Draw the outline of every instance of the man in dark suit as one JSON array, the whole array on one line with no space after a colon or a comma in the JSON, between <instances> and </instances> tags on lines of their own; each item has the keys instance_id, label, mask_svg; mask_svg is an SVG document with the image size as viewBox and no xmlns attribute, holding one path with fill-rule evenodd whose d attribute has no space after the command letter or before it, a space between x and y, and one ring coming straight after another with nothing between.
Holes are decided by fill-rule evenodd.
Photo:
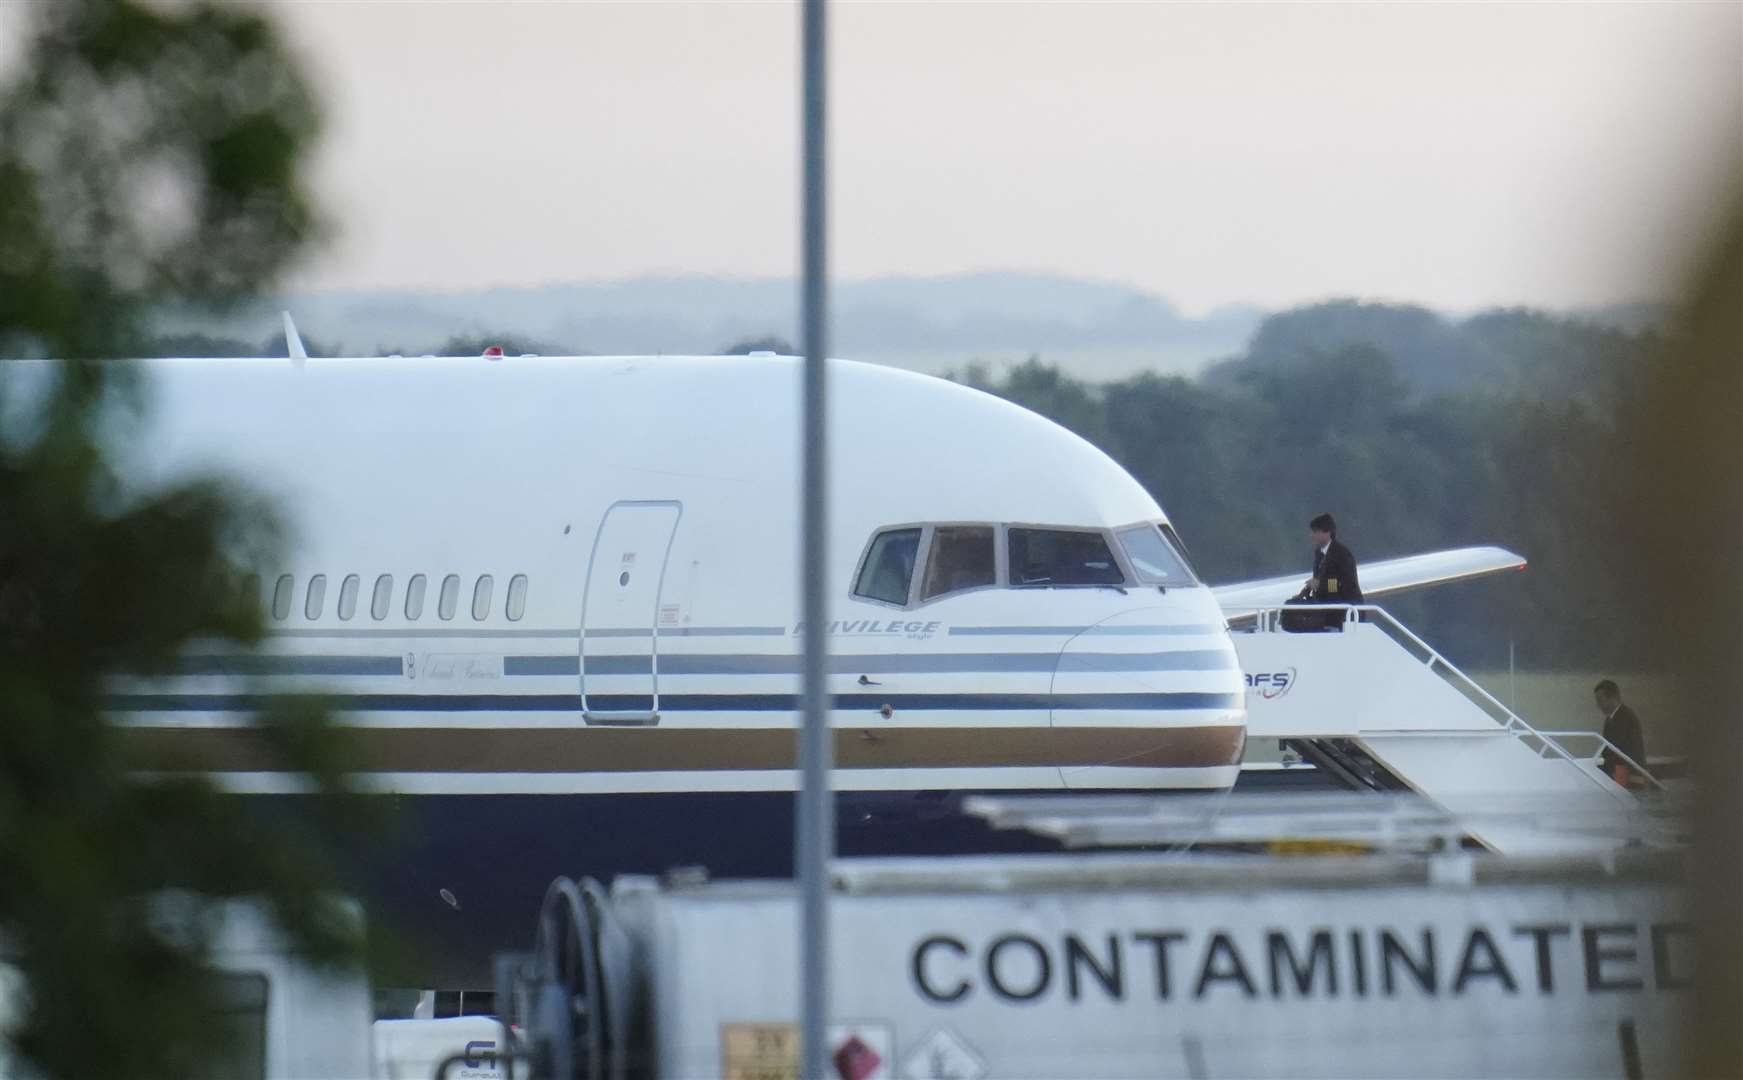
<instances>
[{"instance_id":1,"label":"man in dark suit","mask_svg":"<svg viewBox=\"0 0 1743 1080\"><path fill-rule=\"evenodd\" d=\"M1598 709L1606 718L1602 734L1608 743L1600 758L1600 767L1604 774L1625 788L1645 787L1646 778L1621 755L1643 768L1645 764L1644 740L1640 722L1633 710L1623 702L1617 684L1606 678L1595 685L1594 694Z\"/></svg>"},{"instance_id":2,"label":"man in dark suit","mask_svg":"<svg viewBox=\"0 0 1743 1080\"><path fill-rule=\"evenodd\" d=\"M1359 584L1356 560L1351 551L1336 539L1336 523L1331 513L1323 513L1310 520L1310 533L1315 551L1312 576L1304 587L1304 597L1319 604L1360 604L1364 600Z\"/></svg>"},{"instance_id":3,"label":"man in dark suit","mask_svg":"<svg viewBox=\"0 0 1743 1080\"><path fill-rule=\"evenodd\" d=\"M1310 520L1310 534L1314 547L1313 571L1311 576L1290 603L1323 605L1336 604L1361 604L1364 596L1360 589L1356 561L1352 552L1336 539L1336 522L1330 513L1323 513ZM1285 617L1284 628L1294 630L1339 629L1344 621L1340 612L1297 612Z\"/></svg>"}]
</instances>

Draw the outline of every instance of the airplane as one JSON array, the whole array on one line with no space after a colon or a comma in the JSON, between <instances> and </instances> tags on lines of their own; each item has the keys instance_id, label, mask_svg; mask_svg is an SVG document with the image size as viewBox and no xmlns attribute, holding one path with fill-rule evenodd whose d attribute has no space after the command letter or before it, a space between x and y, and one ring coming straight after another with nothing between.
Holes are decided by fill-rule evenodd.
<instances>
[{"instance_id":1,"label":"airplane","mask_svg":"<svg viewBox=\"0 0 1743 1080\"><path fill-rule=\"evenodd\" d=\"M550 879L703 866L717 876L783 876L790 872L800 655L798 543L798 363L792 356L632 357L307 358L287 317L290 358L141 360L151 398L141 478L223 471L276 501L294 530L283 562L249 577L269 627L262 653L192 649L175 678L117 684L107 706L142 752L193 760L253 806L294 813L303 790L295 776L274 772L248 719L261 694L320 691L354 730L364 762L356 782L399 808L404 830L393 850L351 852L374 922L424 944L425 986L487 986L489 955L514 943ZM1288 595L1300 576L1212 589L1201 582L1167 514L1138 482L1092 444L1012 402L942 379L880 366L830 360L829 672L843 854L1033 851L1040 839L995 831L954 811L963 792L1227 791L1241 774L1247 691L1224 608ZM1517 566L1496 549L1467 549L1363 566L1372 594Z\"/></svg>"}]
</instances>

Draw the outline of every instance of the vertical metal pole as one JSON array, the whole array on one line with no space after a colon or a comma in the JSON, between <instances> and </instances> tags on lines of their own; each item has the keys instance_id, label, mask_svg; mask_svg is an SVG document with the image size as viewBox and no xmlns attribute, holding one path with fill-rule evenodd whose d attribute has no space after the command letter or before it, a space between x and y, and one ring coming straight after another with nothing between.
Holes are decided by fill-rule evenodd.
<instances>
[{"instance_id":1,"label":"vertical metal pole","mask_svg":"<svg viewBox=\"0 0 1743 1080\"><path fill-rule=\"evenodd\" d=\"M802 508L803 725L799 740L801 771L795 852L801 899L801 1035L803 1078L824 1080L827 1075L828 959L827 867L834 850L834 819L830 775L833 751L828 712L826 610L827 441L826 436L827 277L826 256L826 0L805 0L802 17L803 86L802 347L804 352L803 477Z\"/></svg>"}]
</instances>

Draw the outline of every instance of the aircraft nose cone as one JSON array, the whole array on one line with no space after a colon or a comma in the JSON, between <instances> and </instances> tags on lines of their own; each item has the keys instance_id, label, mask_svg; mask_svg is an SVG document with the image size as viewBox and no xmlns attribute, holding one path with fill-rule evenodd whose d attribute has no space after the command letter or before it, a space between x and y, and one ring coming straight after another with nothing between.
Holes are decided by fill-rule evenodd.
<instances>
[{"instance_id":1,"label":"aircraft nose cone","mask_svg":"<svg viewBox=\"0 0 1743 1080\"><path fill-rule=\"evenodd\" d=\"M1229 787L1237 774L1245 733L1244 688L1239 663L1223 622L1174 608L1158 607L1120 613L1070 638L1061 651L1051 686L1051 721L1068 787L1138 787L1179 786Z\"/></svg>"}]
</instances>

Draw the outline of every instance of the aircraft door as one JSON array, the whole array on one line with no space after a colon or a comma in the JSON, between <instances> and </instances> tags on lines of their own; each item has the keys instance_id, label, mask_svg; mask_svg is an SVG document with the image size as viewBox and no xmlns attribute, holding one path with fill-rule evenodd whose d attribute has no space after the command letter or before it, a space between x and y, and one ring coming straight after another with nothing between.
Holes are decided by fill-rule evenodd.
<instances>
[{"instance_id":1,"label":"aircraft door","mask_svg":"<svg viewBox=\"0 0 1743 1080\"><path fill-rule=\"evenodd\" d=\"M584 720L590 724L653 724L659 721L657 619L666 561L682 510L679 502L621 502L613 505L602 519L592 551L583 600L580 648L580 685Z\"/></svg>"}]
</instances>

